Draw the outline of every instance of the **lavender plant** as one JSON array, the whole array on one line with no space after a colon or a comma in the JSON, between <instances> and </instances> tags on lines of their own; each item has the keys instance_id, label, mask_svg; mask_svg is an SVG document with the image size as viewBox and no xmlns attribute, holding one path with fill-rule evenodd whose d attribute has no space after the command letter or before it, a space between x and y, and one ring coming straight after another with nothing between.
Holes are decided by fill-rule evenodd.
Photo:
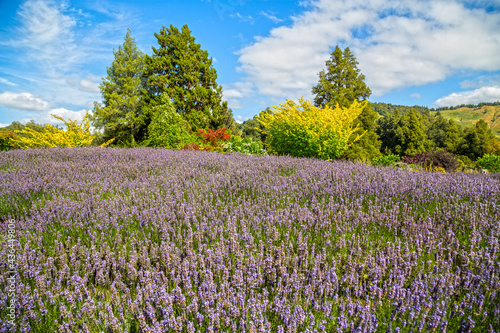
<instances>
[{"instance_id":1,"label":"lavender plant","mask_svg":"<svg viewBox=\"0 0 500 333\"><path fill-rule=\"evenodd\" d=\"M15 294L16 318L13 326L4 310L0 311L0 330L26 332L412 332L500 332L500 185L497 179L481 174L461 174L414 173L392 168L375 168L348 162L269 156L255 156L142 148L135 149L56 148L0 152L0 220L15 220L17 237ZM3 222L0 226L0 309L6 309L12 298L6 278L8 272L7 225Z\"/></svg>"}]
</instances>

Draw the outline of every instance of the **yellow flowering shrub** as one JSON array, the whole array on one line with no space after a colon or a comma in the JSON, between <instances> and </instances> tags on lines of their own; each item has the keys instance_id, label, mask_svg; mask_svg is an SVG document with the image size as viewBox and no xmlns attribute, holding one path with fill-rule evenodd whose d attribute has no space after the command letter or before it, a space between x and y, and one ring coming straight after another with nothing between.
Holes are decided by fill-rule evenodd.
<instances>
[{"instance_id":1,"label":"yellow flowering shrub","mask_svg":"<svg viewBox=\"0 0 500 333\"><path fill-rule=\"evenodd\" d=\"M91 145L95 136L91 133L90 128L89 114L87 110L82 123L78 124L76 120L72 120L70 119L67 121L61 117L52 114L53 117L62 121L66 126L66 131L62 130L49 124L46 125L43 132L38 132L30 128L26 128L22 130L15 131L16 133L25 134L23 137L19 136L13 141L16 146L24 149L41 147L45 148L62 147L82 147ZM101 148L108 145L115 139L111 139L101 145Z\"/></svg>"},{"instance_id":2,"label":"yellow flowering shrub","mask_svg":"<svg viewBox=\"0 0 500 333\"><path fill-rule=\"evenodd\" d=\"M339 107L338 105L334 108L327 106L319 108L303 98L300 98L298 106L295 102L289 100L279 106L273 106L269 113L263 113L256 118L266 129L268 134L266 143L269 147L269 151L282 155L289 155L299 157L314 157L328 160L338 158L348 148L351 135L356 131L357 127L353 126L353 122L361 113L367 102L354 102L348 107ZM361 133L352 143L361 137L365 133Z\"/></svg>"}]
</instances>

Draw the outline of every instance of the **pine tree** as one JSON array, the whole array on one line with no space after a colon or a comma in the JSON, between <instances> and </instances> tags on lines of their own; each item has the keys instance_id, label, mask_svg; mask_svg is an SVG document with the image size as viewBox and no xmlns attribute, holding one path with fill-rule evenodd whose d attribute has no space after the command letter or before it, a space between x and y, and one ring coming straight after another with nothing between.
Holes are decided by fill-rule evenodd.
<instances>
[{"instance_id":1,"label":"pine tree","mask_svg":"<svg viewBox=\"0 0 500 333\"><path fill-rule=\"evenodd\" d=\"M162 27L159 33L155 33L159 47L153 49L153 56L146 55L144 77L146 84L144 94L148 109L143 122L148 123L152 116L152 107L159 104L161 95L166 94L172 101L175 110L183 116L192 125L192 130L209 128L214 129L225 127L232 129L237 129L232 113L226 102L222 102L222 88L216 83L217 75L207 51L201 49L200 44L195 43L195 39L186 25L180 30L170 24L170 28Z\"/></svg>"},{"instance_id":2,"label":"pine tree","mask_svg":"<svg viewBox=\"0 0 500 333\"><path fill-rule=\"evenodd\" d=\"M331 58L326 61L326 71L322 70L319 74L319 81L317 85L313 87L312 92L315 96L314 102L317 107L322 107L326 106L335 107L349 107L355 101L365 100L371 95L371 91L364 81L365 77L357 67L358 63L353 54L348 47L342 51L337 45L335 49L331 54ZM350 146L345 152L343 156L352 160L366 160L371 159L380 155L380 142L376 132L378 115L368 103L363 111L355 121L353 126L358 126L357 130L353 135L350 141Z\"/></svg>"},{"instance_id":3,"label":"pine tree","mask_svg":"<svg viewBox=\"0 0 500 333\"><path fill-rule=\"evenodd\" d=\"M104 129L103 140L105 141L115 137L115 143L126 146L133 146L138 138L141 125L140 123L141 105L140 93L142 89L141 79L144 63L144 55L140 49L136 45L135 39L131 37L131 32L128 28L123 45L119 46L118 50L114 50L114 59L110 67L107 68L107 75L100 84L100 88L103 98L103 104L95 102L91 120L94 126L99 129Z\"/></svg>"},{"instance_id":4,"label":"pine tree","mask_svg":"<svg viewBox=\"0 0 500 333\"><path fill-rule=\"evenodd\" d=\"M341 107L347 107L355 100L359 101L366 99L371 95L371 91L364 81L365 77L357 67L358 63L353 54L348 47L342 51L337 45L335 49L331 54L331 58L326 61L327 70L322 70L319 74L319 84L313 87L312 92L316 96L314 100L315 105L322 108L326 105L333 107L337 104Z\"/></svg>"}]
</instances>

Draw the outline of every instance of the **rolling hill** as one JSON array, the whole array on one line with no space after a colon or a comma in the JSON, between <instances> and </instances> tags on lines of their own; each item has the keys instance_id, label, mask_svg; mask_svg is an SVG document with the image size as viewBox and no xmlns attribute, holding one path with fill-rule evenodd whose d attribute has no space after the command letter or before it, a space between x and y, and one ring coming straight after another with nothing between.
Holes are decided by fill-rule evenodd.
<instances>
[{"instance_id":1,"label":"rolling hill","mask_svg":"<svg viewBox=\"0 0 500 333\"><path fill-rule=\"evenodd\" d=\"M495 136L500 139L500 102L494 103L481 103L478 105L464 105L452 107L446 107L435 109L431 109L427 107L419 106L412 106L394 105L387 103L371 103L373 109L382 116L388 113L391 113L397 110L402 114L406 113L412 108L423 114L429 112L432 116L441 115L447 119L452 119L458 123L462 128L471 127L478 119L483 119L487 122Z\"/></svg>"},{"instance_id":2,"label":"rolling hill","mask_svg":"<svg viewBox=\"0 0 500 333\"><path fill-rule=\"evenodd\" d=\"M500 105L484 105L482 106L472 106L474 107L467 106L458 108L451 110L443 110L431 111L431 114L434 115L441 114L444 118L451 119L455 120L462 128L471 127L474 123L480 119L482 119L486 121L492 130L493 134L498 138L500 138Z\"/></svg>"}]
</instances>

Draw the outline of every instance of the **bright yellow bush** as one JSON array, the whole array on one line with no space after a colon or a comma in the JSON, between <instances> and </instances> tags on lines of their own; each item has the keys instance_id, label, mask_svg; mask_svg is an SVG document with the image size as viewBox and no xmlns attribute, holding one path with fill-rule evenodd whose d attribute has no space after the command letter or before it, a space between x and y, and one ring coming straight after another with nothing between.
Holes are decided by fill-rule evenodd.
<instances>
[{"instance_id":1,"label":"bright yellow bush","mask_svg":"<svg viewBox=\"0 0 500 333\"><path fill-rule=\"evenodd\" d=\"M358 127L353 127L353 121L359 116L368 101L360 102L355 101L348 107L339 107L338 105L334 108L327 106L319 108L303 98L300 98L298 106L295 102L289 100L279 106L273 106L271 112L262 114L256 118L268 130L267 143L270 151L282 155L313 157L329 160L340 157L349 145L349 139ZM356 138L353 142L361 137L364 133Z\"/></svg>"},{"instance_id":2,"label":"bright yellow bush","mask_svg":"<svg viewBox=\"0 0 500 333\"><path fill-rule=\"evenodd\" d=\"M16 133L25 134L25 136L19 136L13 141L16 146L25 149L41 147L45 148L62 147L82 147L91 145L95 137L90 130L89 114L87 110L82 123L78 124L76 120L65 120L61 117L52 114L53 117L62 121L63 121L66 126L66 131L60 129L49 124L45 125L44 132L38 132L30 128L26 128L22 130L15 131ZM109 145L115 139L111 139L100 146L102 147Z\"/></svg>"}]
</instances>

